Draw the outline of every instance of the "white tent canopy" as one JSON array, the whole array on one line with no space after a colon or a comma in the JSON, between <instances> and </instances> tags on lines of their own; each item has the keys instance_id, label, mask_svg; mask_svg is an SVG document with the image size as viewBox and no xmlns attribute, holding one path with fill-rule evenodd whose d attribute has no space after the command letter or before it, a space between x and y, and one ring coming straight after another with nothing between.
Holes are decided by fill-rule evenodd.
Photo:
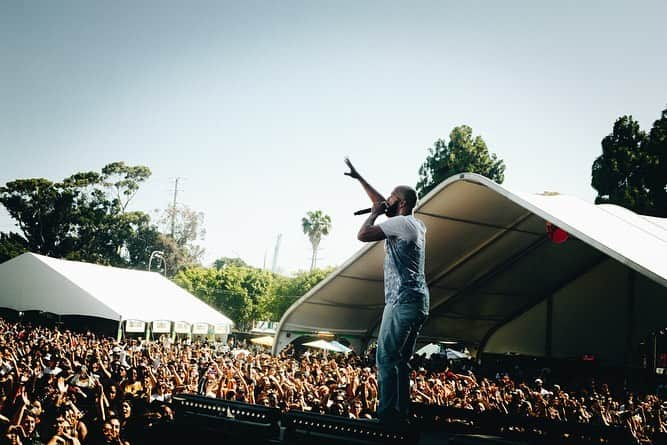
<instances>
[{"instance_id":1,"label":"white tent canopy","mask_svg":"<svg viewBox=\"0 0 667 445\"><path fill-rule=\"evenodd\" d=\"M321 339L302 344L306 346L327 351L337 352L342 353L348 353L352 351L351 349L340 343L336 341L328 341Z\"/></svg>"},{"instance_id":2,"label":"white tent canopy","mask_svg":"<svg viewBox=\"0 0 667 445\"><path fill-rule=\"evenodd\" d=\"M439 343L430 343L415 351L415 355L423 355L426 359L431 358L435 354L443 355L445 358L453 360L466 359L472 358L467 353L458 351L454 349L447 347L443 344Z\"/></svg>"},{"instance_id":3,"label":"white tent canopy","mask_svg":"<svg viewBox=\"0 0 667 445\"><path fill-rule=\"evenodd\" d=\"M157 320L184 321L190 323L207 323L218 326L234 324L231 320L158 273L123 269L86 263L56 259L31 253L25 253L0 265L0 306L20 311L39 310L61 315L80 315L98 317L113 320L138 320L149 322Z\"/></svg>"},{"instance_id":4,"label":"white tent canopy","mask_svg":"<svg viewBox=\"0 0 667 445\"><path fill-rule=\"evenodd\" d=\"M466 173L448 179L426 196L415 210L415 215L427 225L426 275L431 295L431 313L422 332L422 340L460 340L480 352L513 352L540 356L571 357L593 353L606 362L627 362L636 351L641 338L656 328L667 327L667 220L643 216L614 205L594 205L573 197L551 193L539 194L514 193L479 175ZM383 244L379 242L367 245L287 310L280 323L274 348L275 353L299 335L324 330L341 335L362 346L376 337L383 306ZM562 244L554 244L546 235L546 221L567 231L571 237Z\"/></svg>"}]
</instances>

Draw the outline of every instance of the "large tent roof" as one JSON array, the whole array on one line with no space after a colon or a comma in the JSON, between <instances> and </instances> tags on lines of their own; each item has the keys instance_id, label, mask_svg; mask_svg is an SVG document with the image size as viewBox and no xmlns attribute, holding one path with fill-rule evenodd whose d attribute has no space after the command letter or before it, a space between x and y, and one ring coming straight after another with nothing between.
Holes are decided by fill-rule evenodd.
<instances>
[{"instance_id":1,"label":"large tent roof","mask_svg":"<svg viewBox=\"0 0 667 445\"><path fill-rule=\"evenodd\" d=\"M231 320L158 273L124 269L52 258L31 253L25 253L0 265L0 306L20 311L39 310L61 315L81 315L99 317L112 320L125 320L134 319L148 322L158 320L183 321L190 323L207 323L215 325L233 325Z\"/></svg>"},{"instance_id":2,"label":"large tent roof","mask_svg":"<svg viewBox=\"0 0 667 445\"><path fill-rule=\"evenodd\" d=\"M611 304L603 304L607 317L621 323L620 336L633 342L648 329L664 322L654 315L658 306L667 310L667 220L642 216L615 205L594 205L573 197L555 193L531 194L513 192L479 175L464 173L448 179L426 196L415 210L415 215L427 225L426 274L431 296L431 313L422 331L424 338L455 339L483 348L565 356L604 347L599 345L614 326L607 326L604 320L599 320L600 338L575 344L573 322L579 321L578 311L591 309L585 305L602 296L617 305L610 295L620 294L620 307L610 309ZM376 335L383 307L383 243L377 242L365 246L343 265L289 308L280 322L274 353L299 334L325 330L342 335L368 340ZM569 241L555 245L546 235L547 220L570 233Z\"/></svg>"}]
</instances>

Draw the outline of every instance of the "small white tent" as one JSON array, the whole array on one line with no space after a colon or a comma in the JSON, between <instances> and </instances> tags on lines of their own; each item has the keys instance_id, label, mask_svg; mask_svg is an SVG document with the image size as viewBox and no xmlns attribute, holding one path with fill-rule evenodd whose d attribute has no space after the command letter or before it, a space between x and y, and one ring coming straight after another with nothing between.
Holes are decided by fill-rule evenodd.
<instances>
[{"instance_id":1,"label":"small white tent","mask_svg":"<svg viewBox=\"0 0 667 445\"><path fill-rule=\"evenodd\" d=\"M206 323L217 326L232 326L231 320L158 273L132 270L52 258L30 253L26 253L0 264L0 306L18 311L38 310L61 315L81 315L120 321L125 320L140 320L146 322L158 320L183 321L191 324Z\"/></svg>"}]
</instances>

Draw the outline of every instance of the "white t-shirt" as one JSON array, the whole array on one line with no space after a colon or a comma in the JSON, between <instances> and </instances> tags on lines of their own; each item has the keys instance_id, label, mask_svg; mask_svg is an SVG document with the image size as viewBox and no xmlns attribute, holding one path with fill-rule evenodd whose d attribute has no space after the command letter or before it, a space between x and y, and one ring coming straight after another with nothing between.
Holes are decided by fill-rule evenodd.
<instances>
[{"instance_id":1,"label":"white t-shirt","mask_svg":"<svg viewBox=\"0 0 667 445\"><path fill-rule=\"evenodd\" d=\"M410 242L414 242L422 238L422 248L426 230L425 226L422 222L411 215L407 216L401 215L389 218L378 225L384 233L387 238L394 237Z\"/></svg>"},{"instance_id":2,"label":"white t-shirt","mask_svg":"<svg viewBox=\"0 0 667 445\"><path fill-rule=\"evenodd\" d=\"M426 228L423 222L410 215L400 215L389 218L378 225L386 236L385 245L384 277L385 285L385 303L413 303L419 305L424 313L428 313L429 301L429 295L424 273L425 261L425 236Z\"/></svg>"}]
</instances>

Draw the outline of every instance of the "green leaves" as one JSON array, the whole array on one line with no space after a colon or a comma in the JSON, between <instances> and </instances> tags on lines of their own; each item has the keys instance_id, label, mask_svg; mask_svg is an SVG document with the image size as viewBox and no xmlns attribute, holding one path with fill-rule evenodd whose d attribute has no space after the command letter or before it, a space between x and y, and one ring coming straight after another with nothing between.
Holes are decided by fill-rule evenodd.
<instances>
[{"instance_id":1,"label":"green leaves","mask_svg":"<svg viewBox=\"0 0 667 445\"><path fill-rule=\"evenodd\" d=\"M328 235L331 228L331 220L330 216L324 214L320 209L316 211L308 211L306 217L302 218L302 225L303 233L308 236L312 246L313 251L310 270L314 270L316 265L317 253L322 236Z\"/></svg>"},{"instance_id":2,"label":"green leaves","mask_svg":"<svg viewBox=\"0 0 667 445\"><path fill-rule=\"evenodd\" d=\"M473 137L471 127L464 125L454 128L450 133L450 142L440 139L436 140L433 147L429 149L429 154L419 170L420 177L416 189L420 198L424 196L444 180L458 173L468 172L480 174L498 183L503 183L505 166L503 161L497 158L496 154L490 154L484 140L479 136Z\"/></svg>"},{"instance_id":3,"label":"green leaves","mask_svg":"<svg viewBox=\"0 0 667 445\"><path fill-rule=\"evenodd\" d=\"M252 320L267 320L278 321L289 306L327 276L333 269L319 269L309 272L301 272L291 278L273 274L266 271L229 262L220 268L215 267L209 268L195 267L182 270L173 278L176 283L205 302L229 316L240 329L248 328Z\"/></svg>"},{"instance_id":4,"label":"green leaves","mask_svg":"<svg viewBox=\"0 0 667 445\"><path fill-rule=\"evenodd\" d=\"M20 179L9 182L0 188L0 201L18 224L22 236L17 240L17 235L5 235L0 241L4 247L5 255L20 252L15 247L19 245L26 250L58 258L65 258L124 267L133 267L144 264L150 254L152 245L158 236L157 229L151 225L149 216L142 212L125 212L125 207L138 188L140 183L150 176L150 169L142 166L128 166L121 162L106 165L101 172L78 172L58 183L42 178Z\"/></svg>"},{"instance_id":5,"label":"green leaves","mask_svg":"<svg viewBox=\"0 0 667 445\"><path fill-rule=\"evenodd\" d=\"M28 251L26 240L15 232L5 233L0 232L0 263L8 260Z\"/></svg>"},{"instance_id":6,"label":"green leaves","mask_svg":"<svg viewBox=\"0 0 667 445\"><path fill-rule=\"evenodd\" d=\"M105 186L113 188L116 194L116 202L120 207L121 211L125 211L129 203L136 194L139 188L139 184L149 178L151 174L150 168L143 166L127 166L124 162L121 161L108 164L102 170L102 179Z\"/></svg>"},{"instance_id":7,"label":"green leaves","mask_svg":"<svg viewBox=\"0 0 667 445\"><path fill-rule=\"evenodd\" d=\"M640 128L639 123L630 116L622 116L616 120L611 134L602 139L602 154L592 163L591 186L598 191L595 203L610 203L622 206L641 214L667 217L667 110L665 110L648 135Z\"/></svg>"},{"instance_id":8,"label":"green leaves","mask_svg":"<svg viewBox=\"0 0 667 445\"><path fill-rule=\"evenodd\" d=\"M72 220L76 211L74 205L77 192L62 184L57 184L42 178L22 179L9 182L0 188L0 201L5 207L12 218L17 221L25 240L28 250L52 256L62 257L72 248L75 242L75 229L72 225Z\"/></svg>"}]
</instances>

